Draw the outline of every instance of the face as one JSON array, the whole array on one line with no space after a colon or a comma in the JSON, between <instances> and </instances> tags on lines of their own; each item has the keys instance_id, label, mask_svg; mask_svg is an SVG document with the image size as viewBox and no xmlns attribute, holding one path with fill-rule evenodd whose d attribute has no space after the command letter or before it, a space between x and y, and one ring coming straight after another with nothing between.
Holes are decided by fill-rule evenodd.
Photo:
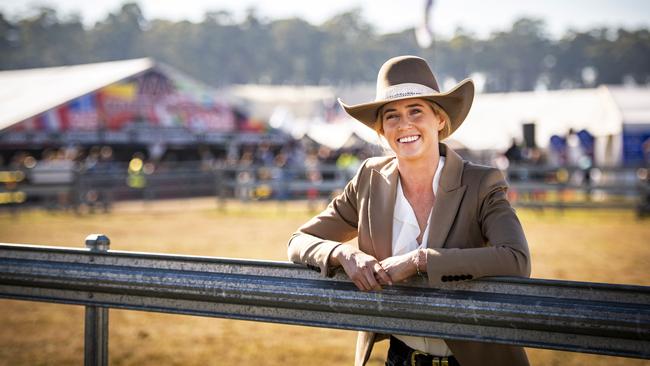
<instances>
[{"instance_id":1,"label":"face","mask_svg":"<svg viewBox=\"0 0 650 366\"><path fill-rule=\"evenodd\" d=\"M381 117L383 133L391 148L397 155L398 160L412 160L427 157L435 156L438 149L438 132L444 128L444 121L433 110L426 100L415 98L388 103L383 107Z\"/></svg>"}]
</instances>

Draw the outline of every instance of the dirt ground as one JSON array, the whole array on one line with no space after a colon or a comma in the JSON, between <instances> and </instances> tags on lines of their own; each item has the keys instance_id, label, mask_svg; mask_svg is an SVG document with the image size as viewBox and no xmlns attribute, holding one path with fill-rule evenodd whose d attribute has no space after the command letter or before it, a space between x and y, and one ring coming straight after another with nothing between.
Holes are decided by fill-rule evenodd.
<instances>
[{"instance_id":1,"label":"dirt ground","mask_svg":"<svg viewBox=\"0 0 650 366\"><path fill-rule=\"evenodd\" d=\"M0 211L0 242L79 247L83 247L85 235L104 232L111 240L111 249L286 261L286 243L290 234L312 214L304 202L280 204L270 202L243 204L230 202L220 210L212 198L177 201L119 203L110 214L77 215L64 212L27 211L14 215ZM282 365L352 365L356 333L347 331L120 310L110 310L110 365L196 365L231 364ZM599 282L636 284L650 286L650 221L638 221L632 211L546 211L518 210L519 215L528 238L533 258L533 277ZM83 363L83 307L8 300L0 301L0 365L78 365ZM648 361L535 349L527 349L533 365L650 365ZM382 366L387 347L386 342L376 347L369 365Z\"/></svg>"}]
</instances>

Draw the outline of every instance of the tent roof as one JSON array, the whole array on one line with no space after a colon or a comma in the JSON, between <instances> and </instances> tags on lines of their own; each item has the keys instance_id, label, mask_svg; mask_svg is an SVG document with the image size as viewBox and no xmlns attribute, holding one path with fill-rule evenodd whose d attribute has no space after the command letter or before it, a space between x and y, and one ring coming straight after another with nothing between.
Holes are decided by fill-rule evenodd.
<instances>
[{"instance_id":1,"label":"tent roof","mask_svg":"<svg viewBox=\"0 0 650 366\"><path fill-rule=\"evenodd\" d=\"M0 130L65 103L73 99L92 92L103 87L143 72L154 67L154 62L148 58L137 59L58 67L4 71L0 71Z\"/></svg>"}]
</instances>

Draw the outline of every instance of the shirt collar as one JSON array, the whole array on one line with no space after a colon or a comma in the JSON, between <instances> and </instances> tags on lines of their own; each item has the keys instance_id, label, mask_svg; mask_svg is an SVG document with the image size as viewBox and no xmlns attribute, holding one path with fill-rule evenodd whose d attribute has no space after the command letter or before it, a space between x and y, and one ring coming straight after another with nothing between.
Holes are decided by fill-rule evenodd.
<instances>
[{"instance_id":1,"label":"shirt collar","mask_svg":"<svg viewBox=\"0 0 650 366\"><path fill-rule=\"evenodd\" d=\"M394 216L394 218L414 226L419 228L414 212L404 194L400 179L398 178L398 182ZM445 157L441 155L439 161L432 183L432 188L435 196L437 193L442 169L445 163Z\"/></svg>"}]
</instances>

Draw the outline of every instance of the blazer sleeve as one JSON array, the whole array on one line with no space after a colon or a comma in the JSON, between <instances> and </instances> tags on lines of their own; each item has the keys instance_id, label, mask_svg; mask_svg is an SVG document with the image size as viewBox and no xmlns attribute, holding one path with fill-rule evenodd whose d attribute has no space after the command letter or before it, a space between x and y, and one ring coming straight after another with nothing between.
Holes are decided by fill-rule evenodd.
<instances>
[{"instance_id":1,"label":"blazer sleeve","mask_svg":"<svg viewBox=\"0 0 650 366\"><path fill-rule=\"evenodd\" d=\"M481 177L477 200L477 218L485 245L471 248L439 248L427 250L427 269L429 284L434 285L450 281L465 280L488 276L516 276L529 277L531 270L529 248L522 227L513 209L506 198L507 185L501 172L496 169L491 168Z\"/></svg>"},{"instance_id":2,"label":"blazer sleeve","mask_svg":"<svg viewBox=\"0 0 650 366\"><path fill-rule=\"evenodd\" d=\"M304 264L326 276L332 276L334 268L329 266L329 258L332 251L339 245L356 237L358 233L358 194L357 190L360 177L365 169L365 161L353 179L347 184L342 192L330 202L327 208L304 224L291 236L288 245L288 259L295 263Z\"/></svg>"}]
</instances>

